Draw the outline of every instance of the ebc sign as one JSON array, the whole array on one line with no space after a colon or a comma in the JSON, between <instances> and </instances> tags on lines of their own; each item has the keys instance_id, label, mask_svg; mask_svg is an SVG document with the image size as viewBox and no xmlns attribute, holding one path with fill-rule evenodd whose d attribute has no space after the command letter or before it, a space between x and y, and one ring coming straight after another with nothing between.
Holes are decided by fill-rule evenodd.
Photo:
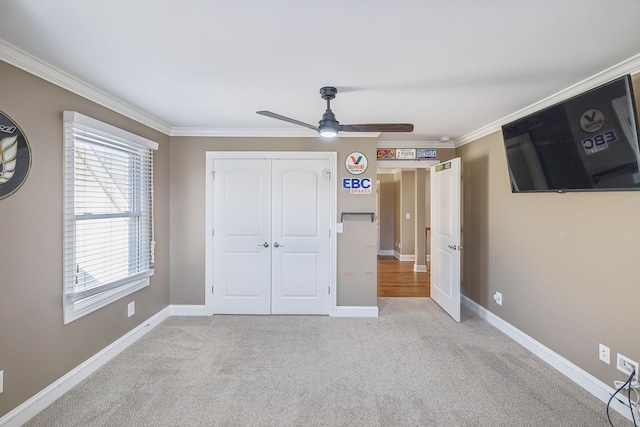
<instances>
[{"instance_id":1,"label":"ebc sign","mask_svg":"<svg viewBox=\"0 0 640 427\"><path fill-rule=\"evenodd\" d=\"M351 194L372 194L371 182L371 178L342 178L342 188L350 190Z\"/></svg>"},{"instance_id":2,"label":"ebc sign","mask_svg":"<svg viewBox=\"0 0 640 427\"><path fill-rule=\"evenodd\" d=\"M617 142L617 138L614 130L610 130L600 134L596 135L582 140L581 142L586 155L590 155L609 148L609 143Z\"/></svg>"},{"instance_id":3,"label":"ebc sign","mask_svg":"<svg viewBox=\"0 0 640 427\"><path fill-rule=\"evenodd\" d=\"M353 152L347 156L345 160L345 166L347 170L350 174L356 175L360 175L366 171L368 165L368 161L366 156L362 153L358 152Z\"/></svg>"}]
</instances>

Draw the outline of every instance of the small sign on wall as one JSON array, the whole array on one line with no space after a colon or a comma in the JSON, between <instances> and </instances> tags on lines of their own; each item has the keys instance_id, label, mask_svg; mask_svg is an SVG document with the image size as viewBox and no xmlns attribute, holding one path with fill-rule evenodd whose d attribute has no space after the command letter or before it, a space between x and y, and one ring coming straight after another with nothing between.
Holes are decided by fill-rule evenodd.
<instances>
[{"instance_id":1,"label":"small sign on wall","mask_svg":"<svg viewBox=\"0 0 640 427\"><path fill-rule=\"evenodd\" d=\"M437 159L437 154L436 149L417 149L417 158L418 160L429 159Z\"/></svg>"},{"instance_id":2,"label":"small sign on wall","mask_svg":"<svg viewBox=\"0 0 640 427\"><path fill-rule=\"evenodd\" d=\"M442 164L437 165L435 171L438 172L442 172L440 171L451 169L451 162L447 162Z\"/></svg>"},{"instance_id":3,"label":"small sign on wall","mask_svg":"<svg viewBox=\"0 0 640 427\"><path fill-rule=\"evenodd\" d=\"M395 159L395 149L391 149L386 148L382 149L377 149L377 159Z\"/></svg>"},{"instance_id":4,"label":"small sign on wall","mask_svg":"<svg viewBox=\"0 0 640 427\"><path fill-rule=\"evenodd\" d=\"M352 152L346 157L345 162L345 166L347 170L350 174L357 175L363 174L366 170L368 166L368 159L363 153L359 152Z\"/></svg>"},{"instance_id":5,"label":"small sign on wall","mask_svg":"<svg viewBox=\"0 0 640 427\"><path fill-rule=\"evenodd\" d=\"M346 190L350 190L350 194L372 194L371 178L342 178L342 188Z\"/></svg>"},{"instance_id":6,"label":"small sign on wall","mask_svg":"<svg viewBox=\"0 0 640 427\"><path fill-rule=\"evenodd\" d=\"M404 149L396 149L395 155L397 160L412 160L416 159L416 149L406 149L402 148Z\"/></svg>"}]
</instances>

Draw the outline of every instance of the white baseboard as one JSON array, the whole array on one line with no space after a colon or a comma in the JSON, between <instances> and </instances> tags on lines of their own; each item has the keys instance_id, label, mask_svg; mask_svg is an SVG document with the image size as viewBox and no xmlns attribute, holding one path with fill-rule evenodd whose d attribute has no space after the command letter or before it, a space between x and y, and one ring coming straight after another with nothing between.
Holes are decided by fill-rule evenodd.
<instances>
[{"instance_id":1,"label":"white baseboard","mask_svg":"<svg viewBox=\"0 0 640 427\"><path fill-rule=\"evenodd\" d=\"M414 264L413 272L427 272L427 267L426 265L422 265Z\"/></svg>"},{"instance_id":2,"label":"white baseboard","mask_svg":"<svg viewBox=\"0 0 640 427\"><path fill-rule=\"evenodd\" d=\"M498 329L569 378L606 404L615 390L579 367L526 334L462 294L461 296L462 304L466 306L480 317ZM632 420L629 408L614 398L611 404L612 408L630 420Z\"/></svg>"},{"instance_id":3,"label":"white baseboard","mask_svg":"<svg viewBox=\"0 0 640 427\"><path fill-rule=\"evenodd\" d=\"M337 306L333 311L332 309L331 317L378 317L378 306Z\"/></svg>"},{"instance_id":4,"label":"white baseboard","mask_svg":"<svg viewBox=\"0 0 640 427\"><path fill-rule=\"evenodd\" d=\"M4 416L0 420L0 427L19 427L28 421L105 364L143 336L169 317L170 313L169 306L162 310L81 364Z\"/></svg>"},{"instance_id":5,"label":"white baseboard","mask_svg":"<svg viewBox=\"0 0 640 427\"><path fill-rule=\"evenodd\" d=\"M379 256L394 256L395 254L394 250L379 250L378 253Z\"/></svg>"},{"instance_id":6,"label":"white baseboard","mask_svg":"<svg viewBox=\"0 0 640 427\"><path fill-rule=\"evenodd\" d=\"M208 316L210 315L207 311L206 305L170 305L169 307L171 316Z\"/></svg>"},{"instance_id":7,"label":"white baseboard","mask_svg":"<svg viewBox=\"0 0 640 427\"><path fill-rule=\"evenodd\" d=\"M415 261L415 255L403 255L398 252L394 252L394 257L401 261Z\"/></svg>"}]
</instances>

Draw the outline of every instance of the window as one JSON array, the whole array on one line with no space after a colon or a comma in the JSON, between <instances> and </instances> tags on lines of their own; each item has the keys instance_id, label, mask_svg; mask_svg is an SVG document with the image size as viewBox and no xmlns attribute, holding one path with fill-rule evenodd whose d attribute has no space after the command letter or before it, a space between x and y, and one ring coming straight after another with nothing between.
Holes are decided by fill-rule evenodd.
<instances>
[{"instance_id":1,"label":"window","mask_svg":"<svg viewBox=\"0 0 640 427\"><path fill-rule=\"evenodd\" d=\"M150 277L153 273L153 150L158 149L156 143L75 112L65 112L64 195L64 324L68 323L148 285Z\"/></svg>"}]
</instances>

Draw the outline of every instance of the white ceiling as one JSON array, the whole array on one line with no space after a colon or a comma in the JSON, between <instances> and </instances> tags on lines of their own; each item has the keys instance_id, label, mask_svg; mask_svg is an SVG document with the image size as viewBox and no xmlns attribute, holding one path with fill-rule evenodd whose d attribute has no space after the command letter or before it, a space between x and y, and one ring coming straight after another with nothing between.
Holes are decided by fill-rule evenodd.
<instances>
[{"instance_id":1,"label":"white ceiling","mask_svg":"<svg viewBox=\"0 0 640 427\"><path fill-rule=\"evenodd\" d=\"M326 107L318 92L321 86L336 86L339 92L331 107L340 123L414 122L414 134L382 134L385 141L437 141L444 137L457 140L640 53L640 0L439 0L326 0L322 1L196 0L1 0L0 5L0 34L5 60L19 51L38 63L37 68L51 66L119 100L146 116L159 129L169 129L171 134L250 135L315 135L311 130L254 114L258 110L268 110L316 125Z\"/></svg>"}]
</instances>

